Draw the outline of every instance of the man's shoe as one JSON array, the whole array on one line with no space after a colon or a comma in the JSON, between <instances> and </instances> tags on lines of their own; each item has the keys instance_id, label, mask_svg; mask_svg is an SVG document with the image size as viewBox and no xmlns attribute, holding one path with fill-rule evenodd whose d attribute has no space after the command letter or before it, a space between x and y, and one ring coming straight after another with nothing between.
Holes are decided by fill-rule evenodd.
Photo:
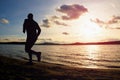
<instances>
[{"instance_id":1,"label":"man's shoe","mask_svg":"<svg viewBox=\"0 0 120 80\"><path fill-rule=\"evenodd\" d=\"M33 62L27 62L26 65L33 65Z\"/></svg>"},{"instance_id":2,"label":"man's shoe","mask_svg":"<svg viewBox=\"0 0 120 80\"><path fill-rule=\"evenodd\" d=\"M41 52L37 52L37 59L39 63L41 59Z\"/></svg>"}]
</instances>

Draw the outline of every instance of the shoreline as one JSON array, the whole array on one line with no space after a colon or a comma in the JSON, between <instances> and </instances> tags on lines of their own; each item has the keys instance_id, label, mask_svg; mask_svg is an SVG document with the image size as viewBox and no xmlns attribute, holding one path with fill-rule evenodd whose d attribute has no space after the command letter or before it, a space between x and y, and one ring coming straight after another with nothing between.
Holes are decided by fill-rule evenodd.
<instances>
[{"instance_id":1,"label":"shoreline","mask_svg":"<svg viewBox=\"0 0 120 80\"><path fill-rule=\"evenodd\" d=\"M0 80L120 80L120 78L119 73L120 75L120 69L97 69L91 68L93 69L89 68L78 68L72 67L61 65L55 64L44 62L34 63L34 65L27 65L26 63L27 61L15 59L9 57L1 56L0 57Z\"/></svg>"}]
</instances>

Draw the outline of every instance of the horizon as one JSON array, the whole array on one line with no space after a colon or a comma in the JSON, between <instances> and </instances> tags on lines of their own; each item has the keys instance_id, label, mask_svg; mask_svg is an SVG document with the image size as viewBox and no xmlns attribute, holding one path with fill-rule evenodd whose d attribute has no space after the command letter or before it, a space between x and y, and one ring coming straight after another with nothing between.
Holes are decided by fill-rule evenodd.
<instances>
[{"instance_id":1,"label":"horizon","mask_svg":"<svg viewBox=\"0 0 120 80\"><path fill-rule=\"evenodd\" d=\"M23 23L25 18L26 20L28 13L33 13L34 17L34 19L39 25L42 31L37 41L37 43L47 42L60 43L64 43L83 42L85 43L90 42L97 42L116 41L120 41L120 35L119 37L120 31L120 4L119 6L120 0L100 0L102 1L94 0L91 2L92 1L84 0L79 1L77 0L62 1L50 0L52 1L47 0L33 1L31 0L27 1L29 0L24 1L24 0L17 1L13 0L9 1L5 0L1 0L0 3L1 7L0 8L1 13L0 18L0 42L21 42L25 41L26 37L26 34L23 34L22 31ZM21 2L22 4L22 5L20 4Z\"/></svg>"},{"instance_id":2,"label":"horizon","mask_svg":"<svg viewBox=\"0 0 120 80\"><path fill-rule=\"evenodd\" d=\"M64 43L60 42L62 43L58 42L38 42L40 43L36 42L35 45L103 45L116 44L120 44L120 41L106 41L104 42L74 42L68 43ZM25 42L0 42L0 44L25 44L27 42L23 41Z\"/></svg>"}]
</instances>

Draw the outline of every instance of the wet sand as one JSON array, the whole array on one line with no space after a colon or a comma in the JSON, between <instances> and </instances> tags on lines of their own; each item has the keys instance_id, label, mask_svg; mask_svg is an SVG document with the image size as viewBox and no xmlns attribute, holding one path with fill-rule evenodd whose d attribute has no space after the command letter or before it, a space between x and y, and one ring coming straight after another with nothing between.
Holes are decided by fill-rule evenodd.
<instances>
[{"instance_id":1,"label":"wet sand","mask_svg":"<svg viewBox=\"0 0 120 80\"><path fill-rule=\"evenodd\" d=\"M30 65L26 64L27 61L15 59L8 57L0 56L0 80L120 80L120 69L98 69L82 68L78 68L66 66L62 65L54 64L43 62L39 62L39 65L37 62L32 65Z\"/></svg>"}]
</instances>

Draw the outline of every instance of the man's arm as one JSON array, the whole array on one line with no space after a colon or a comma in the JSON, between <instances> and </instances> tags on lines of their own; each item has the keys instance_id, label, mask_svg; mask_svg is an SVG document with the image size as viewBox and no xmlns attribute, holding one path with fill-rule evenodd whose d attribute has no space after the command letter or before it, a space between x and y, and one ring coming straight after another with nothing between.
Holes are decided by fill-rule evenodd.
<instances>
[{"instance_id":1,"label":"man's arm","mask_svg":"<svg viewBox=\"0 0 120 80\"><path fill-rule=\"evenodd\" d=\"M23 24L23 33L25 33L25 31L26 19Z\"/></svg>"},{"instance_id":2,"label":"man's arm","mask_svg":"<svg viewBox=\"0 0 120 80\"><path fill-rule=\"evenodd\" d=\"M39 36L41 32L41 29L37 23L37 35Z\"/></svg>"}]
</instances>

